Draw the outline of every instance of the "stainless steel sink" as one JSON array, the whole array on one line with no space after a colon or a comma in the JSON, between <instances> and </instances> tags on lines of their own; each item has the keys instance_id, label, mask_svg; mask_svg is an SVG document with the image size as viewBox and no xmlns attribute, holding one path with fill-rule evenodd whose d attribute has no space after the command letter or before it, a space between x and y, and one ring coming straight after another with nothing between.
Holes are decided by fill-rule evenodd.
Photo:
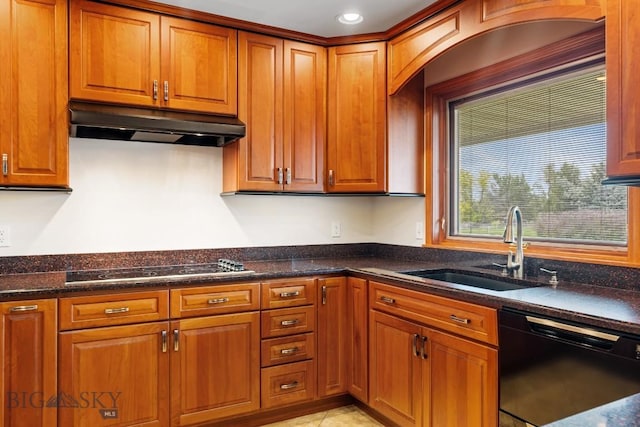
<instances>
[{"instance_id":1,"label":"stainless steel sink","mask_svg":"<svg viewBox=\"0 0 640 427\"><path fill-rule=\"evenodd\" d=\"M513 279L507 277L501 278L487 274L465 271L446 269L441 269L437 270L424 270L403 272L403 274L434 280L486 289L496 291L504 291L524 289L538 286L542 286L539 283Z\"/></svg>"}]
</instances>

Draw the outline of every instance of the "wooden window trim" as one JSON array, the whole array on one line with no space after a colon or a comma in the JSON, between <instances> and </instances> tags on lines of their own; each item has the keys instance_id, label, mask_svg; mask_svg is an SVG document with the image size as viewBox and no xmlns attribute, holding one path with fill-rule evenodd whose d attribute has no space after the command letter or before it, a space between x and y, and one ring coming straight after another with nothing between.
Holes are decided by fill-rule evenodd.
<instances>
[{"instance_id":1,"label":"wooden window trim","mask_svg":"<svg viewBox=\"0 0 640 427\"><path fill-rule=\"evenodd\" d=\"M486 238L474 238L448 235L446 224L448 217L449 141L447 115L447 101L469 94L561 67L567 64L590 60L605 55L604 26L597 28L567 39L429 87L425 90L426 112L426 148L427 170L433 173L426 173L426 186L428 193L425 223L431 226L427 229L425 247L483 252L506 253L509 247L502 242ZM525 250L525 255L553 259L615 265L640 266L640 216L629 214L628 219L628 243L626 247L618 247L540 242L532 242ZM628 213L640 211L640 188L629 188Z\"/></svg>"}]
</instances>

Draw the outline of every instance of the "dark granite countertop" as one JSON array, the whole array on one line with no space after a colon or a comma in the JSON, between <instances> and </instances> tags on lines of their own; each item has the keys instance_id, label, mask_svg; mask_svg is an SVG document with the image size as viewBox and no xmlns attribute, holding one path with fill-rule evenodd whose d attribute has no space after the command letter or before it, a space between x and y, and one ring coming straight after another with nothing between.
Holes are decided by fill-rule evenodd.
<instances>
[{"instance_id":1,"label":"dark granite countertop","mask_svg":"<svg viewBox=\"0 0 640 427\"><path fill-rule=\"evenodd\" d=\"M162 280L130 285L65 285L66 271L27 273L0 274L0 301L69 296L80 293L117 291L154 288L208 285L219 283L257 281L272 279L313 275L348 274L375 280L382 280L401 286L497 308L509 307L624 332L640 335L640 291L621 287L607 287L568 282L561 278L557 287L542 283L538 286L525 289L506 291L494 291L412 277L397 272L448 267L462 268L475 264L468 261L444 262L440 260L406 260L382 256L356 256L351 257L291 259L285 260L257 260L245 262L245 268L257 272L253 275L235 278L170 280ZM636 427L640 427L640 394L553 423L548 427Z\"/></svg>"}]
</instances>

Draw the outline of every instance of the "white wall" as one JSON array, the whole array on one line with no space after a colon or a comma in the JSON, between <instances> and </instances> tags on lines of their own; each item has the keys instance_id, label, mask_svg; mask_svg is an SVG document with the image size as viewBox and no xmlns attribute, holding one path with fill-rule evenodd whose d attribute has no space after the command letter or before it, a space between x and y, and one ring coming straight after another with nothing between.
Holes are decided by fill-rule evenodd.
<instances>
[{"instance_id":1,"label":"white wall","mask_svg":"<svg viewBox=\"0 0 640 427\"><path fill-rule=\"evenodd\" d=\"M231 247L374 242L413 245L420 245L421 241L415 239L415 222L424 219L424 198L275 196L239 196L221 197L222 149L216 148L70 138L70 184L73 189L72 194L40 192L0 191L0 226L10 226L11 247L0 247L0 256L212 248ZM342 235L339 239L330 237L331 221L341 221Z\"/></svg>"}]
</instances>

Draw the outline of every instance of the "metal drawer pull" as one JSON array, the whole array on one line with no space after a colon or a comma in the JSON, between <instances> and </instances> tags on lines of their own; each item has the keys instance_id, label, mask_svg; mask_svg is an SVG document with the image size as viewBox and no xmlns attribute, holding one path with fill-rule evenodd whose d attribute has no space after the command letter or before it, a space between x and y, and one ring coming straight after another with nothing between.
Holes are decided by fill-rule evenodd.
<instances>
[{"instance_id":1,"label":"metal drawer pull","mask_svg":"<svg viewBox=\"0 0 640 427\"><path fill-rule=\"evenodd\" d=\"M285 320L281 321L281 326L292 326L296 325L300 322L299 319L295 319L291 320Z\"/></svg>"},{"instance_id":2,"label":"metal drawer pull","mask_svg":"<svg viewBox=\"0 0 640 427\"><path fill-rule=\"evenodd\" d=\"M379 300L386 304L395 304L395 299L389 297L383 296L381 296Z\"/></svg>"},{"instance_id":3,"label":"metal drawer pull","mask_svg":"<svg viewBox=\"0 0 640 427\"><path fill-rule=\"evenodd\" d=\"M286 384L281 384L280 387L281 390L288 390L296 388L299 384L298 381L293 381L293 382Z\"/></svg>"},{"instance_id":4,"label":"metal drawer pull","mask_svg":"<svg viewBox=\"0 0 640 427\"><path fill-rule=\"evenodd\" d=\"M180 351L179 350L179 331L178 329L174 329L173 333L174 335L174 352Z\"/></svg>"},{"instance_id":5,"label":"metal drawer pull","mask_svg":"<svg viewBox=\"0 0 640 427\"><path fill-rule=\"evenodd\" d=\"M2 172L3 176L7 176L8 174L8 154L4 154L3 152L2 157Z\"/></svg>"},{"instance_id":6,"label":"metal drawer pull","mask_svg":"<svg viewBox=\"0 0 640 427\"><path fill-rule=\"evenodd\" d=\"M280 293L280 297L283 298L287 298L296 297L300 295L300 293L299 291L296 291L292 292L284 292Z\"/></svg>"},{"instance_id":7,"label":"metal drawer pull","mask_svg":"<svg viewBox=\"0 0 640 427\"><path fill-rule=\"evenodd\" d=\"M277 169L276 167L277 177L277 184L283 184L283 172L282 168L278 167Z\"/></svg>"},{"instance_id":8,"label":"metal drawer pull","mask_svg":"<svg viewBox=\"0 0 640 427\"><path fill-rule=\"evenodd\" d=\"M419 339L420 336L417 334L413 334L412 352L415 357L418 357L417 343Z\"/></svg>"},{"instance_id":9,"label":"metal drawer pull","mask_svg":"<svg viewBox=\"0 0 640 427\"><path fill-rule=\"evenodd\" d=\"M451 314L450 316L450 320L451 320L458 323L465 324L469 324L470 322L470 320L466 318L461 318L455 315L456 314Z\"/></svg>"},{"instance_id":10,"label":"metal drawer pull","mask_svg":"<svg viewBox=\"0 0 640 427\"><path fill-rule=\"evenodd\" d=\"M23 306L19 306L11 307L9 311L12 312L19 312L34 311L38 309L38 305L25 305Z\"/></svg>"},{"instance_id":11,"label":"metal drawer pull","mask_svg":"<svg viewBox=\"0 0 640 427\"><path fill-rule=\"evenodd\" d=\"M161 344L162 352L165 353L167 352L167 331L163 330L161 332Z\"/></svg>"},{"instance_id":12,"label":"metal drawer pull","mask_svg":"<svg viewBox=\"0 0 640 427\"><path fill-rule=\"evenodd\" d=\"M218 298L210 299L206 302L211 305L216 304L221 304L229 302L229 298L228 297L224 297L222 298Z\"/></svg>"},{"instance_id":13,"label":"metal drawer pull","mask_svg":"<svg viewBox=\"0 0 640 427\"><path fill-rule=\"evenodd\" d=\"M164 101L168 101L169 99L169 83L168 81L164 81Z\"/></svg>"},{"instance_id":14,"label":"metal drawer pull","mask_svg":"<svg viewBox=\"0 0 640 427\"><path fill-rule=\"evenodd\" d=\"M298 347L291 347L293 348L281 349L281 352L280 350L281 355L291 355L296 353L300 350L299 349Z\"/></svg>"},{"instance_id":15,"label":"metal drawer pull","mask_svg":"<svg viewBox=\"0 0 640 427\"><path fill-rule=\"evenodd\" d=\"M322 292L322 305L326 305L327 301L327 286L322 286L321 290Z\"/></svg>"},{"instance_id":16,"label":"metal drawer pull","mask_svg":"<svg viewBox=\"0 0 640 427\"><path fill-rule=\"evenodd\" d=\"M114 314L125 313L129 312L129 307L120 307L118 308L108 308L104 310L104 313L107 314Z\"/></svg>"},{"instance_id":17,"label":"metal drawer pull","mask_svg":"<svg viewBox=\"0 0 640 427\"><path fill-rule=\"evenodd\" d=\"M158 80L154 80L153 83L153 99L156 100L158 99Z\"/></svg>"},{"instance_id":18,"label":"metal drawer pull","mask_svg":"<svg viewBox=\"0 0 640 427\"><path fill-rule=\"evenodd\" d=\"M426 349L427 337L423 336L422 335L421 341L422 339L421 354L421 358L423 359L427 359L428 357L427 352L426 354Z\"/></svg>"},{"instance_id":19,"label":"metal drawer pull","mask_svg":"<svg viewBox=\"0 0 640 427\"><path fill-rule=\"evenodd\" d=\"M285 180L285 184L290 185L291 183L292 176L291 172L291 168L285 168L285 174L286 176Z\"/></svg>"}]
</instances>

